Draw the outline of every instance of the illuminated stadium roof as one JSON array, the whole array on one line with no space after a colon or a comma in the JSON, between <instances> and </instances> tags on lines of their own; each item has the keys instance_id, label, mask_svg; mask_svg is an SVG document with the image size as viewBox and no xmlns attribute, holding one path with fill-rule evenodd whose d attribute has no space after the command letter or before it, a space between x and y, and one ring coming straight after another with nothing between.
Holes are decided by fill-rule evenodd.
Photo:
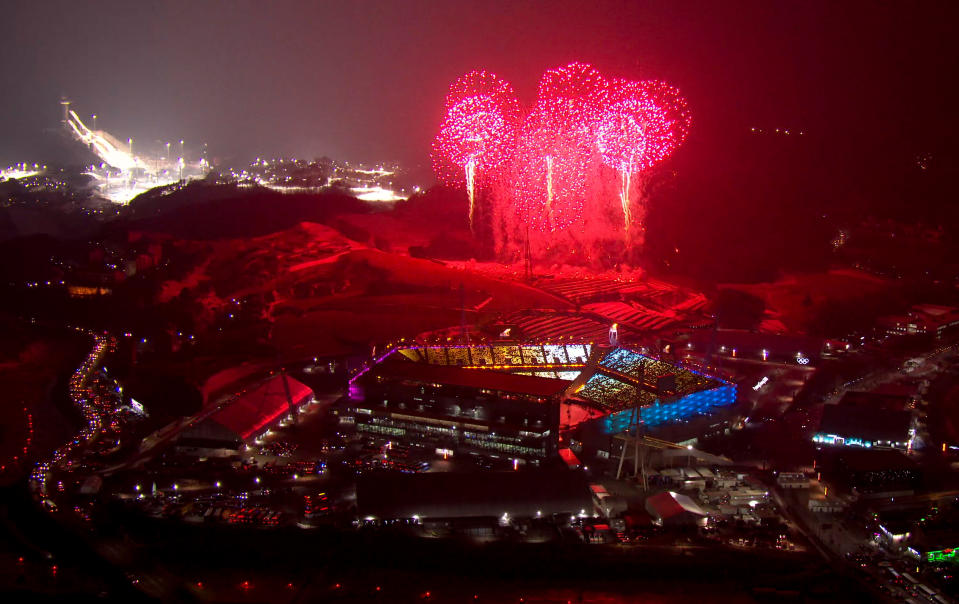
<instances>
[{"instance_id":1,"label":"illuminated stadium roof","mask_svg":"<svg viewBox=\"0 0 959 604\"><path fill-rule=\"evenodd\" d=\"M586 363L592 349L592 344L486 344L467 346L435 346L400 348L398 353L415 362L443 365L454 365L464 367L512 371L522 369L534 369L583 367Z\"/></svg>"},{"instance_id":2,"label":"illuminated stadium roof","mask_svg":"<svg viewBox=\"0 0 959 604\"><path fill-rule=\"evenodd\" d=\"M590 402L609 413L635 407L642 407L712 389L723 384L720 380L708 377L686 368L661 361L625 348L615 348L606 353L598 363L595 371L575 393L576 397Z\"/></svg>"},{"instance_id":3,"label":"illuminated stadium roof","mask_svg":"<svg viewBox=\"0 0 959 604\"><path fill-rule=\"evenodd\" d=\"M399 348L377 366L375 373L385 377L410 379L547 397L560 395L608 414L635 408L648 408L649 422L669 421L702 412L712 406L731 403L735 398L735 387L719 379L624 348L611 348L579 343L547 344L497 343L493 344L420 346Z\"/></svg>"},{"instance_id":4,"label":"illuminated stadium roof","mask_svg":"<svg viewBox=\"0 0 959 604\"><path fill-rule=\"evenodd\" d=\"M521 394L539 397L552 397L560 394L568 388L569 382L564 380L522 375L496 371L478 371L453 366L433 365L425 363L412 363L396 359L384 361L375 369L374 374L378 376L403 379L421 383L437 383L447 385L492 390L508 393Z\"/></svg>"}]
</instances>

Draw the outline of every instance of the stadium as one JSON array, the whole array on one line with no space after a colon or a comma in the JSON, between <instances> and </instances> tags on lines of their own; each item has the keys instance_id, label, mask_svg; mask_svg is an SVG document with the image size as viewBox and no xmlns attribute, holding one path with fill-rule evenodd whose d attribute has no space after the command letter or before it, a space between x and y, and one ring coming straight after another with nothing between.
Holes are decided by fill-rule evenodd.
<instances>
[{"instance_id":1,"label":"stadium","mask_svg":"<svg viewBox=\"0 0 959 604\"><path fill-rule=\"evenodd\" d=\"M605 442L640 425L646 433L685 423L694 416L709 416L737 401L735 384L619 346L599 346L592 343L558 343L538 344L497 342L490 344L394 347L386 352L351 380L347 421L355 424L357 431L382 436L405 444L429 447L442 454L474 454L511 459L514 466L529 463L535 466L558 455L561 431L565 436L576 431L603 435Z\"/></svg>"}]
</instances>

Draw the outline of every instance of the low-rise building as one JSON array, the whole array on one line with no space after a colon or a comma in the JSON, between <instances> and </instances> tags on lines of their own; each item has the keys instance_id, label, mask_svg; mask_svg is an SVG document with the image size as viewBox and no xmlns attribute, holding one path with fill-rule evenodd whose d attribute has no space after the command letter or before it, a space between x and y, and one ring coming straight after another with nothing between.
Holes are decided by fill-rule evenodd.
<instances>
[{"instance_id":1,"label":"low-rise building","mask_svg":"<svg viewBox=\"0 0 959 604\"><path fill-rule=\"evenodd\" d=\"M176 450L180 453L204 456L226 456L234 454L246 443L258 437L304 405L313 400L313 390L291 377L280 374L272 377L231 400L214 413L185 430L177 437Z\"/></svg>"},{"instance_id":2,"label":"low-rise building","mask_svg":"<svg viewBox=\"0 0 959 604\"><path fill-rule=\"evenodd\" d=\"M805 489L809 487L810 480L805 474L800 472L796 473L787 472L783 472L778 474L776 479L779 486L786 489Z\"/></svg>"},{"instance_id":3,"label":"low-rise building","mask_svg":"<svg viewBox=\"0 0 959 604\"><path fill-rule=\"evenodd\" d=\"M928 304L913 305L905 314L888 316L880 318L879 323L889 335L931 335L937 338L942 338L946 333L959 327L959 308Z\"/></svg>"},{"instance_id":4,"label":"low-rise building","mask_svg":"<svg viewBox=\"0 0 959 604\"><path fill-rule=\"evenodd\" d=\"M840 498L823 493L811 493L808 502L808 508L811 512L818 513L838 513L845 509L845 502Z\"/></svg>"}]
</instances>

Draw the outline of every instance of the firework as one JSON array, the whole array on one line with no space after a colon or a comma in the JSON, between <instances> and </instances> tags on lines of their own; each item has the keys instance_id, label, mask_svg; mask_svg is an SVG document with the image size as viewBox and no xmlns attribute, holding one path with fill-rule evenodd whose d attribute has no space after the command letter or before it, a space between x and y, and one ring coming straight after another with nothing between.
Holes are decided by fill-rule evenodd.
<instances>
[{"instance_id":1,"label":"firework","mask_svg":"<svg viewBox=\"0 0 959 604\"><path fill-rule=\"evenodd\" d=\"M638 82L618 80L611 85L606 107L598 124L596 135L597 145L605 163L620 173L620 197L627 236L632 220L630 198L631 179L633 175L645 171L668 157L684 141L690 120L685 101L675 88L659 81L648 81Z\"/></svg>"},{"instance_id":2,"label":"firework","mask_svg":"<svg viewBox=\"0 0 959 604\"><path fill-rule=\"evenodd\" d=\"M558 133L530 127L527 122L518 142L514 163L512 190L514 208L519 218L532 229L540 231L555 231L567 228L581 217L587 182L586 171L592 155L592 146L588 138L579 133Z\"/></svg>"},{"instance_id":3,"label":"firework","mask_svg":"<svg viewBox=\"0 0 959 604\"><path fill-rule=\"evenodd\" d=\"M469 222L472 230L477 178L489 178L507 166L514 150L519 112L519 106L510 85L493 74L483 71L473 71L454 82L447 97L445 116L434 142L432 156L435 170L449 185L465 185L469 200Z\"/></svg>"},{"instance_id":4,"label":"firework","mask_svg":"<svg viewBox=\"0 0 959 604\"><path fill-rule=\"evenodd\" d=\"M676 89L661 81L608 80L592 67L578 62L545 72L540 81L537 99L521 121L518 103L509 84L486 72L472 72L454 82L446 99L445 116L433 145L432 159L437 175L449 185L466 186L471 230L477 192L484 189L494 194L483 198L493 205L492 222L498 249L508 252L511 243L530 240L531 230L549 235L537 237L548 249L559 241L554 235L562 232L567 240L589 246L590 237L600 241L619 228L607 221L612 196L604 194L615 170L626 240L636 245L643 240L629 233L632 225L642 224L642 199L631 200L631 191L645 191L636 185L650 169L669 157L685 138L691 120L685 102Z\"/></svg>"},{"instance_id":5,"label":"firework","mask_svg":"<svg viewBox=\"0 0 959 604\"><path fill-rule=\"evenodd\" d=\"M540 80L537 101L526 120L519 140L514 169L514 184L515 208L522 221L535 230L552 231L566 229L582 215L587 182L587 169L593 153L595 122L603 105L607 84L597 69L582 63L572 63L563 67L547 71Z\"/></svg>"},{"instance_id":6,"label":"firework","mask_svg":"<svg viewBox=\"0 0 959 604\"><path fill-rule=\"evenodd\" d=\"M592 131L596 118L604 105L608 90L608 83L598 71L588 64L572 63L563 67L547 71L539 83L537 104L535 111L555 132Z\"/></svg>"}]
</instances>

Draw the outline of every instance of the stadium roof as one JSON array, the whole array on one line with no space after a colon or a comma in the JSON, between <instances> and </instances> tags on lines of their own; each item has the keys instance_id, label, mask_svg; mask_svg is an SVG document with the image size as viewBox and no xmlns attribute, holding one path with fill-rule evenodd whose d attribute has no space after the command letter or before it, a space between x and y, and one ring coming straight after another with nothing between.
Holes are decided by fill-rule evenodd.
<instances>
[{"instance_id":1,"label":"stadium roof","mask_svg":"<svg viewBox=\"0 0 959 604\"><path fill-rule=\"evenodd\" d=\"M391 358L381 363L372 371L373 375L397 379L402 379L424 383L433 383L491 390L542 397L552 397L560 394L570 385L570 381L477 369L465 369L458 367L413 362Z\"/></svg>"},{"instance_id":2,"label":"stadium roof","mask_svg":"<svg viewBox=\"0 0 959 604\"><path fill-rule=\"evenodd\" d=\"M911 422L911 414L907 411L889 411L866 406L848 405L825 405L820 425L819 432L838 436L860 438L873 441L908 442L909 438L909 430Z\"/></svg>"},{"instance_id":3,"label":"stadium roof","mask_svg":"<svg viewBox=\"0 0 959 604\"><path fill-rule=\"evenodd\" d=\"M212 415L209 419L226 428L245 440L266 426L278 420L280 416L289 411L286 390L282 382L283 376L277 375L241 395L234 401ZM312 394L312 389L287 375L288 385L294 404L299 404L305 398Z\"/></svg>"}]
</instances>

